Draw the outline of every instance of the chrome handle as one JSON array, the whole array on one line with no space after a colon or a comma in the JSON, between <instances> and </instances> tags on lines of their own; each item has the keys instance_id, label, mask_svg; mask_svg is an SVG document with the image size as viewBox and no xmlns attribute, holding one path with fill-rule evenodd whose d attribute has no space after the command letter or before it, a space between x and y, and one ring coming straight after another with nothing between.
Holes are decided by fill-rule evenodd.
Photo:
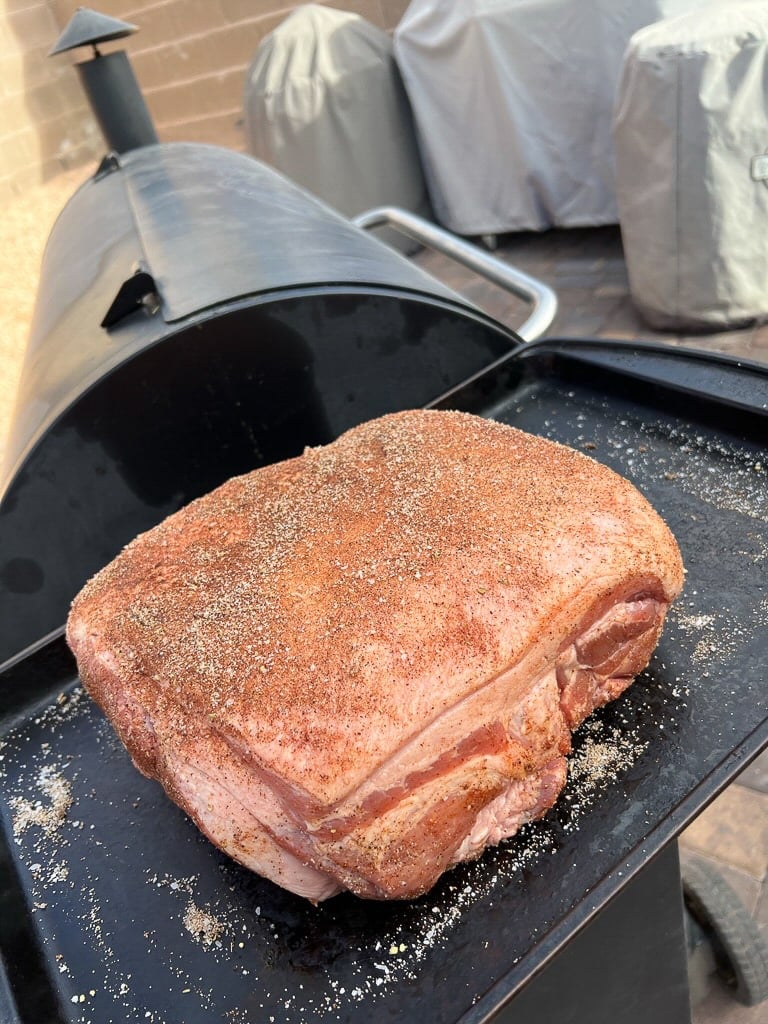
<instances>
[{"instance_id":1,"label":"chrome handle","mask_svg":"<svg viewBox=\"0 0 768 1024\"><path fill-rule=\"evenodd\" d=\"M380 207L362 213L351 219L355 225L366 230L387 226L392 227L418 242L451 258L532 305L532 312L516 332L523 341L532 341L542 336L553 321L557 311L557 296L548 285L419 216L397 207Z\"/></svg>"}]
</instances>

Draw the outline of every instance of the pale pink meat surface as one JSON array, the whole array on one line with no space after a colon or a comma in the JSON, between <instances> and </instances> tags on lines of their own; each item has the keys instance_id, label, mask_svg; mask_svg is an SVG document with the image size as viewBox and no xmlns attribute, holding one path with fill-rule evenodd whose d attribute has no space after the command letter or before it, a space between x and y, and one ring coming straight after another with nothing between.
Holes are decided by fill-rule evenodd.
<instances>
[{"instance_id":1,"label":"pale pink meat surface","mask_svg":"<svg viewBox=\"0 0 768 1024\"><path fill-rule=\"evenodd\" d=\"M66 630L85 686L107 714L140 770L157 779L211 840L232 857L286 888L318 902L345 888L370 898L409 898L427 891L447 868L514 834L521 824L545 814L564 786L571 731L596 707L618 696L649 661L669 604L682 588L683 570L677 544L663 521L631 483L577 452L507 426L461 413L411 411L387 416L353 429L332 444L231 480L137 539L86 585L74 602Z\"/></svg>"}]
</instances>

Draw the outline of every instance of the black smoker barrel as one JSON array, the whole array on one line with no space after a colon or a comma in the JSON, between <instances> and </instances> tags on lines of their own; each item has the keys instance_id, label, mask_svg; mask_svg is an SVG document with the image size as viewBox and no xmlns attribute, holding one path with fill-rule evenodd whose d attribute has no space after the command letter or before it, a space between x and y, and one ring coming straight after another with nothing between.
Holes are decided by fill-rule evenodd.
<instances>
[{"instance_id":1,"label":"black smoker barrel","mask_svg":"<svg viewBox=\"0 0 768 1024\"><path fill-rule=\"evenodd\" d=\"M0 662L64 623L69 602L86 578L109 560L132 536L230 476L299 453L305 445L325 442L359 421L399 408L419 406L512 350L517 337L396 253L255 160L223 149L193 144L165 144L106 158L99 172L75 193L52 228L43 263L39 295L0 487Z\"/></svg>"}]
</instances>

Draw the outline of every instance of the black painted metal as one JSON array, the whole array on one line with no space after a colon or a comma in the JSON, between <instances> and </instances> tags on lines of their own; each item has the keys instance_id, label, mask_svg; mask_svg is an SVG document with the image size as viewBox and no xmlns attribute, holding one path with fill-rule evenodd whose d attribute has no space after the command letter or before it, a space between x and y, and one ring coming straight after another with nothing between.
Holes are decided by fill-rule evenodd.
<instances>
[{"instance_id":1,"label":"black painted metal","mask_svg":"<svg viewBox=\"0 0 768 1024\"><path fill-rule=\"evenodd\" d=\"M595 714L575 736L575 757L595 742L614 772L591 789L572 781L550 814L472 864L457 867L421 900L387 906L342 895L316 909L235 865L211 846L154 784L138 775L108 725L85 697L40 711L42 703L76 684L73 663L60 638L16 660L4 673L2 829L15 891L26 907L23 922L64 1020L78 1020L83 1010L70 999L93 988L92 1020L144 1019L146 1013L170 1022L209 1019L462 1022L517 1021L540 971L552 970L572 984L584 957L608 963L610 943L626 940L609 922L625 888L629 907L656 905L671 884L669 843L768 741L765 550L768 543L768 478L765 456L767 369L658 348L605 343L544 342L529 346L452 394L444 404L495 417L581 448L633 479L667 519L680 542L689 576L649 668L618 701ZM72 786L73 806L55 836L31 829L12 841L13 809L40 799L45 772L58 772ZM684 1010L684 986L672 915L638 923L644 934L660 921L658 1002L646 1001L650 1019L666 1022L663 1008ZM653 957L636 944L611 962L618 975L608 988L644 984ZM557 1015L578 1024L592 1021L601 996L585 983ZM222 927L218 947L197 942L184 923L191 906L207 911ZM0 934L11 985L23 986L15 946ZM646 993L630 989L627 994L640 1013ZM54 870L64 859L69 875L60 885ZM690 391L693 366L701 389Z\"/></svg>"},{"instance_id":2,"label":"black painted metal","mask_svg":"<svg viewBox=\"0 0 768 1024\"><path fill-rule=\"evenodd\" d=\"M102 55L97 44L129 36L137 30L136 26L81 6L75 13L50 52L50 56L84 46L93 46L96 55L91 59L77 64L77 71L109 150L119 153L158 143L157 133L131 65L124 50Z\"/></svg>"},{"instance_id":3,"label":"black painted metal","mask_svg":"<svg viewBox=\"0 0 768 1024\"><path fill-rule=\"evenodd\" d=\"M291 288L327 285L400 288L430 299L438 298L478 313L465 299L266 165L250 157L206 145L168 144L123 157L120 178L146 264L159 286L162 318L171 323L240 297Z\"/></svg>"},{"instance_id":4,"label":"black painted metal","mask_svg":"<svg viewBox=\"0 0 768 1024\"><path fill-rule=\"evenodd\" d=\"M101 43L126 37L138 31L138 26L84 7L79 7L75 12L48 55L53 56L77 48L90 45L95 47Z\"/></svg>"},{"instance_id":5,"label":"black painted metal","mask_svg":"<svg viewBox=\"0 0 768 1024\"><path fill-rule=\"evenodd\" d=\"M113 327L122 320L145 307L149 313L155 312L158 305L157 285L151 274L137 266L133 275L125 280L112 304L105 314L100 326L108 329Z\"/></svg>"},{"instance_id":6,"label":"black painted metal","mask_svg":"<svg viewBox=\"0 0 768 1024\"><path fill-rule=\"evenodd\" d=\"M137 148L157 144L158 137L150 114L125 51L116 51L76 64L77 71L108 148L118 153L124 153Z\"/></svg>"},{"instance_id":7,"label":"black painted metal","mask_svg":"<svg viewBox=\"0 0 768 1024\"><path fill-rule=\"evenodd\" d=\"M4 965L0 961L0 1019L6 1024L21 1024L21 1020L10 987L8 983Z\"/></svg>"},{"instance_id":8,"label":"black painted metal","mask_svg":"<svg viewBox=\"0 0 768 1024\"><path fill-rule=\"evenodd\" d=\"M109 162L70 199L51 232L43 263L39 294L0 486L0 660L63 623L69 602L86 578L138 532L227 477L300 452L305 445L327 440L355 423L393 409L416 406L512 351L516 336L400 256L252 158L212 147L182 144L140 148Z\"/></svg>"},{"instance_id":9,"label":"black painted metal","mask_svg":"<svg viewBox=\"0 0 768 1024\"><path fill-rule=\"evenodd\" d=\"M650 1024L690 1024L690 1007L687 978L686 942L677 844L671 841L537 976L501 1011L490 1018L497 1024Z\"/></svg>"}]
</instances>

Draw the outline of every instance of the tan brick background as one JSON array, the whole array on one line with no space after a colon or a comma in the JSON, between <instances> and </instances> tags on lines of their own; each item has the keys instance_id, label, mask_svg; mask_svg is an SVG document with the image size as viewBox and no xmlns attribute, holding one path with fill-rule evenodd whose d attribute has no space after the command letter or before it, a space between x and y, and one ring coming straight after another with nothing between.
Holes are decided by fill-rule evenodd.
<instances>
[{"instance_id":1,"label":"tan brick background","mask_svg":"<svg viewBox=\"0 0 768 1024\"><path fill-rule=\"evenodd\" d=\"M298 5L277 0L158 0L142 3L137 0L95 0L91 5L100 12L139 25L139 33L101 49L127 49L162 141L201 141L243 149L242 100L245 72L259 42ZM45 56L80 3L76 0L1 0L0 5L0 202L66 169L94 159L105 147L90 113L72 63L86 58L87 50L50 58ZM393 30L408 5L408 0L331 0L325 5L356 12L384 29Z\"/></svg>"},{"instance_id":2,"label":"tan brick background","mask_svg":"<svg viewBox=\"0 0 768 1024\"><path fill-rule=\"evenodd\" d=\"M93 156L100 141L88 112L79 83L68 64L45 58L60 32L53 10L44 0L5 0L0 9L0 201L71 166L79 165Z\"/></svg>"}]
</instances>

